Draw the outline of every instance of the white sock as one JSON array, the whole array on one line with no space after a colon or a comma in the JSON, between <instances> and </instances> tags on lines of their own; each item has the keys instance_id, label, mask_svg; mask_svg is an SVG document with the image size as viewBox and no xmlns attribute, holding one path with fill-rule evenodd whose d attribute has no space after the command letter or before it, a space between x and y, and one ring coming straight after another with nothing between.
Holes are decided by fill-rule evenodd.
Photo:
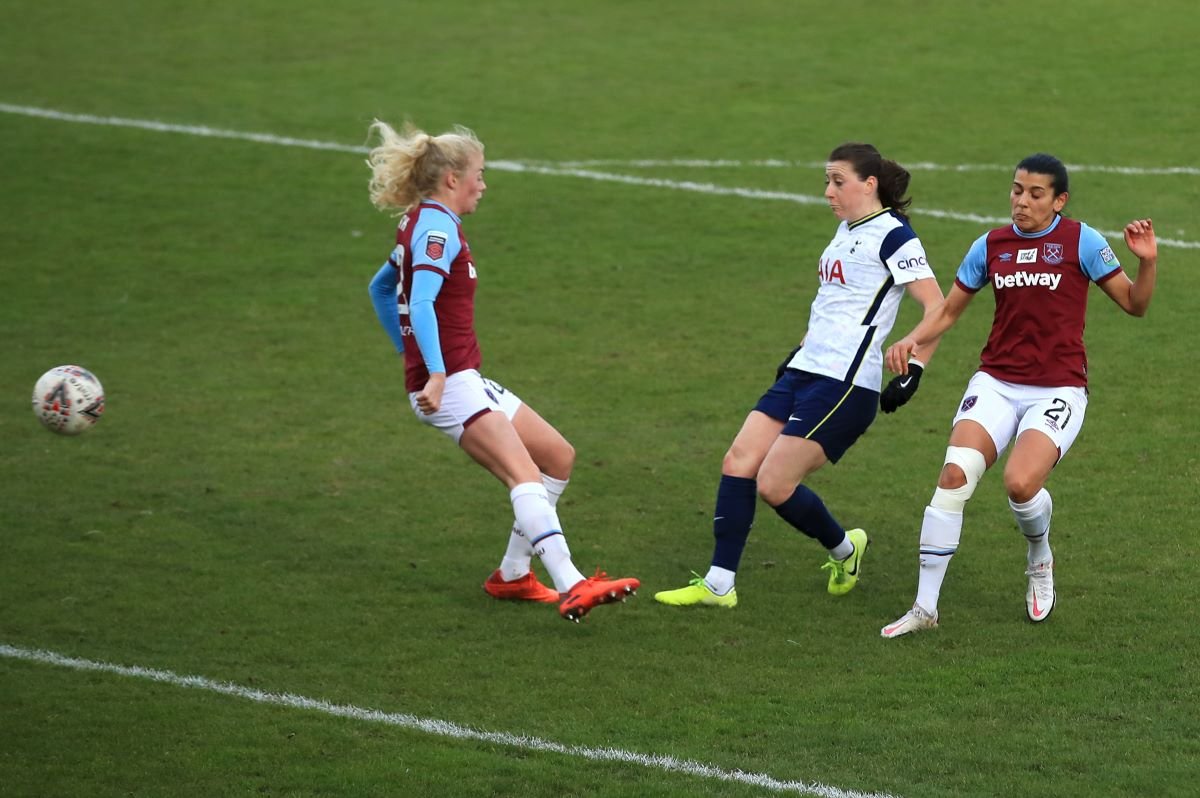
<instances>
[{"instance_id":1,"label":"white sock","mask_svg":"<svg viewBox=\"0 0 1200 798\"><path fill-rule=\"evenodd\" d=\"M541 481L547 492L550 503L552 507L556 507L559 499L567 487L569 480L561 480L541 473Z\"/></svg>"},{"instance_id":2,"label":"white sock","mask_svg":"<svg viewBox=\"0 0 1200 798\"><path fill-rule=\"evenodd\" d=\"M535 539L534 550L541 560L554 583L557 591L564 594L572 587L586 578L573 564L565 538L561 531L547 533L541 540Z\"/></svg>"},{"instance_id":3,"label":"white sock","mask_svg":"<svg viewBox=\"0 0 1200 798\"><path fill-rule=\"evenodd\" d=\"M1030 565L1053 561L1048 539L1053 506L1051 495L1044 487L1029 501L1022 503L1014 503L1010 498L1009 503L1017 523L1028 543L1027 558Z\"/></svg>"},{"instance_id":4,"label":"white sock","mask_svg":"<svg viewBox=\"0 0 1200 798\"><path fill-rule=\"evenodd\" d=\"M841 543L829 550L830 556L837 560L845 560L853 554L855 549L854 545L846 534Z\"/></svg>"},{"instance_id":5,"label":"white sock","mask_svg":"<svg viewBox=\"0 0 1200 798\"><path fill-rule=\"evenodd\" d=\"M916 603L928 612L936 613L941 588L949 562L958 548L961 532L963 516L961 512L952 512L927 505L924 514L921 533L919 579Z\"/></svg>"},{"instance_id":6,"label":"white sock","mask_svg":"<svg viewBox=\"0 0 1200 798\"><path fill-rule=\"evenodd\" d=\"M705 583L712 592L717 595L724 595L734 588L736 572L720 567L712 565L705 577Z\"/></svg>"},{"instance_id":7,"label":"white sock","mask_svg":"<svg viewBox=\"0 0 1200 798\"><path fill-rule=\"evenodd\" d=\"M502 580L513 581L523 577L530 572L533 547L521 531L519 524L515 520L510 531L508 546L499 568ZM556 507L557 502L566 488L569 480L560 480L542 473L541 478L551 508Z\"/></svg>"},{"instance_id":8,"label":"white sock","mask_svg":"<svg viewBox=\"0 0 1200 798\"><path fill-rule=\"evenodd\" d=\"M499 569L503 580L512 581L523 577L530 572L533 549L521 531L519 525L514 521L510 531L510 536L505 554L501 561Z\"/></svg>"},{"instance_id":9,"label":"white sock","mask_svg":"<svg viewBox=\"0 0 1200 798\"><path fill-rule=\"evenodd\" d=\"M513 488L510 495L518 525L533 547L533 552L539 556L555 584L556 589L560 592L565 592L584 578L572 562L556 511L551 504L545 486L539 483L522 483Z\"/></svg>"}]
</instances>

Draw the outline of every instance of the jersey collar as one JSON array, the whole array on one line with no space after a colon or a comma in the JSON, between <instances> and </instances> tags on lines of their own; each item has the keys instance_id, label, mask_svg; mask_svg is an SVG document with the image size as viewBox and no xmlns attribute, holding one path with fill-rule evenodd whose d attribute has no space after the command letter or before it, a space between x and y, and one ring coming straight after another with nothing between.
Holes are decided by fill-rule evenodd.
<instances>
[{"instance_id":1,"label":"jersey collar","mask_svg":"<svg viewBox=\"0 0 1200 798\"><path fill-rule=\"evenodd\" d=\"M448 214L455 222L461 224L461 220L459 216L442 203L432 199L425 199L421 201L421 206L434 206Z\"/></svg>"},{"instance_id":2,"label":"jersey collar","mask_svg":"<svg viewBox=\"0 0 1200 798\"><path fill-rule=\"evenodd\" d=\"M891 207L885 207L860 219L853 222L848 222L847 225L848 229L851 230L871 220L891 211Z\"/></svg>"},{"instance_id":3,"label":"jersey collar","mask_svg":"<svg viewBox=\"0 0 1200 798\"><path fill-rule=\"evenodd\" d=\"M1022 232L1013 222L1012 228L1017 235L1023 238L1036 238L1044 236L1053 231L1057 226L1061 220L1061 214L1056 214L1054 220L1043 230L1031 233Z\"/></svg>"}]
</instances>

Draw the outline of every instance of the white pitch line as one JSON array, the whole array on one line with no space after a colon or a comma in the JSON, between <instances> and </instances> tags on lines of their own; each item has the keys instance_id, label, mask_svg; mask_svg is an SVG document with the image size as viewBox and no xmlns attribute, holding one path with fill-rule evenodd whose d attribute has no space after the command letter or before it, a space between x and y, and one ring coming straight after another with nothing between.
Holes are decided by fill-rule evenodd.
<instances>
[{"instance_id":1,"label":"white pitch line","mask_svg":"<svg viewBox=\"0 0 1200 798\"><path fill-rule=\"evenodd\" d=\"M752 188L722 186L715 184L626 175L579 168L565 168L512 161L488 161L488 167L504 171L523 172L588 179L701 193L755 199L781 200L808 205L827 205L827 201L821 196ZM1010 218L918 207L910 210L911 214L921 216L995 226L1003 225L1012 222ZM1187 249L1200 249L1200 242L1168 238L1157 236L1157 243L1163 246ZM1123 230L1097 230L1107 238L1123 239Z\"/></svg>"},{"instance_id":2,"label":"white pitch line","mask_svg":"<svg viewBox=\"0 0 1200 798\"><path fill-rule=\"evenodd\" d=\"M742 168L746 167L808 169L825 169L825 161L795 161L776 159L756 159L748 160L726 159L591 159L548 162L552 165L571 168L596 167L660 168L667 167L698 168ZM1141 167L1079 164L1066 164L1070 172L1088 172L1109 173L1135 176L1200 175L1200 167L1190 166L1158 167ZM930 162L903 163L908 171L943 171L962 172L989 171L1010 172L1016 164L943 164Z\"/></svg>"},{"instance_id":3,"label":"white pitch line","mask_svg":"<svg viewBox=\"0 0 1200 798\"><path fill-rule=\"evenodd\" d=\"M248 141L273 145L364 154L368 151L367 147L257 133L118 117L71 113L49 109L0 103L0 112L68 122L132 128L161 132ZM488 161L488 167L493 170L570 177L715 195L754 199L779 200L808 205L825 205L825 199L819 196L742 187L731 187L714 184L625 175L566 166L507 160ZM1006 217L996 217L938 209L914 208L911 213L921 216L990 225L1001 225L1011 221ZM1185 249L1200 249L1200 241L1195 241L1158 237L1161 246ZM1119 239L1124 236L1121 230L1098 230L1103 236ZM1074 167L1082 169L1107 170L1132 170L1136 167ZM983 168L994 168L986 165L979 165Z\"/></svg>"},{"instance_id":4,"label":"white pitch line","mask_svg":"<svg viewBox=\"0 0 1200 798\"><path fill-rule=\"evenodd\" d=\"M0 103L0 112L66 122L141 129L157 132L165 132L207 137L240 140L283 146L301 147L311 149L366 153L366 147L277 136L273 134L254 133L220 129L204 126L184 125L118 117L71 113L49 109Z\"/></svg>"},{"instance_id":5,"label":"white pitch line","mask_svg":"<svg viewBox=\"0 0 1200 798\"><path fill-rule=\"evenodd\" d=\"M820 798L896 798L889 794L847 790L815 782L779 780L767 774L724 769L691 760L681 760L673 756L644 754L617 749L568 745L530 736L478 730L443 720L422 718L404 713L392 713L329 702L288 693L273 693L228 682L220 682L196 675L183 676L167 671L135 666L125 666L66 656L50 651L0 644L0 656L8 658L84 671L101 672L212 692L263 704L317 712L353 720L384 724L442 737L495 744L542 753L558 754L601 762L617 762L696 777L743 784L778 793L789 793Z\"/></svg>"}]
</instances>

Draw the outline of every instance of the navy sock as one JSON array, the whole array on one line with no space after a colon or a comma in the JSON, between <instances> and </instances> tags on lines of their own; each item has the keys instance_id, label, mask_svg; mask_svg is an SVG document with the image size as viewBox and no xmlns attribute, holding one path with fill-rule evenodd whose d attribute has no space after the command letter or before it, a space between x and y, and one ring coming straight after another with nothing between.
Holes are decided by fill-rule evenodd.
<instances>
[{"instance_id":1,"label":"navy sock","mask_svg":"<svg viewBox=\"0 0 1200 798\"><path fill-rule=\"evenodd\" d=\"M736 477L723 474L719 483L713 525L715 542L712 564L736 572L753 522L757 499L756 479Z\"/></svg>"},{"instance_id":2,"label":"navy sock","mask_svg":"<svg viewBox=\"0 0 1200 798\"><path fill-rule=\"evenodd\" d=\"M817 540L828 549L832 549L843 541L846 532L831 515L818 495L801 483L787 500L774 508L778 515L802 533Z\"/></svg>"}]
</instances>

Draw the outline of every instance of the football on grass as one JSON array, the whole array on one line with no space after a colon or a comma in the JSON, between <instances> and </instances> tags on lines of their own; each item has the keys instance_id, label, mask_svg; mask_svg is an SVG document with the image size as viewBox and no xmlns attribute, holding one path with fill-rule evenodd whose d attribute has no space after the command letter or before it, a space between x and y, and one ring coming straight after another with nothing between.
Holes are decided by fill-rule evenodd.
<instances>
[{"instance_id":1,"label":"football on grass","mask_svg":"<svg viewBox=\"0 0 1200 798\"><path fill-rule=\"evenodd\" d=\"M76 365L63 365L49 370L38 379L32 394L32 405L34 413L43 426L57 433L65 435L77 435L91 428L103 414L105 406L104 390L99 380L88 370Z\"/></svg>"}]
</instances>

